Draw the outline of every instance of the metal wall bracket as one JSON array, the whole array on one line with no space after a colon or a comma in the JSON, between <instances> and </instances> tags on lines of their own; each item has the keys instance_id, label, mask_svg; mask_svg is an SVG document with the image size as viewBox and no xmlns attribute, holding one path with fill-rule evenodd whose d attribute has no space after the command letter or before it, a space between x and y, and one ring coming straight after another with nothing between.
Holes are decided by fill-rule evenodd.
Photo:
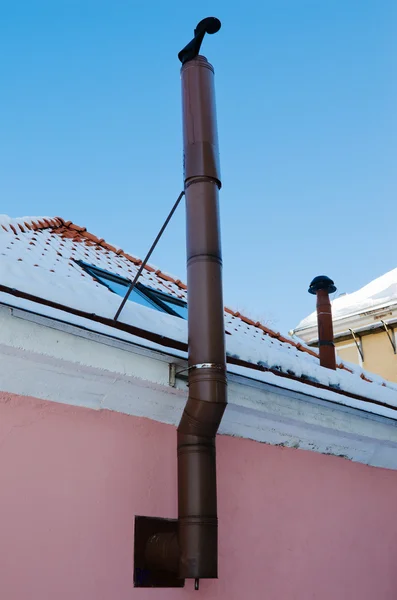
<instances>
[{"instance_id":1,"label":"metal wall bracket","mask_svg":"<svg viewBox=\"0 0 397 600\"><path fill-rule=\"evenodd\" d=\"M169 364L169 386L174 387L176 387L176 366L174 363L170 363L172 364Z\"/></svg>"},{"instance_id":2,"label":"metal wall bracket","mask_svg":"<svg viewBox=\"0 0 397 600\"><path fill-rule=\"evenodd\" d=\"M176 377L186 373L195 368L202 368L207 367L212 365L210 363L206 363L202 365L195 365L190 367L186 367L181 369L177 371L177 365L173 363L169 364L169 385L172 387L176 387Z\"/></svg>"},{"instance_id":3,"label":"metal wall bracket","mask_svg":"<svg viewBox=\"0 0 397 600\"><path fill-rule=\"evenodd\" d=\"M394 340L394 332L393 328L392 331L391 329L393 337L390 335L390 331L385 321L381 320L381 322L383 325L386 333L393 349L394 354L396 354L396 344Z\"/></svg>"},{"instance_id":4,"label":"metal wall bracket","mask_svg":"<svg viewBox=\"0 0 397 600\"><path fill-rule=\"evenodd\" d=\"M136 516L135 521L134 544L134 587L145 588L183 588L186 580L178 578L175 574L165 571L156 570L148 567L145 557L145 551L147 543L150 537L157 534L166 533L173 533L177 531L178 523L178 519L167 519L152 517Z\"/></svg>"},{"instance_id":5,"label":"metal wall bracket","mask_svg":"<svg viewBox=\"0 0 397 600\"><path fill-rule=\"evenodd\" d=\"M354 331L353 329L349 329L350 333L351 332L354 342L361 357L362 362L364 362L364 355L362 347L361 338L359 338L359 341L358 341Z\"/></svg>"}]
</instances>

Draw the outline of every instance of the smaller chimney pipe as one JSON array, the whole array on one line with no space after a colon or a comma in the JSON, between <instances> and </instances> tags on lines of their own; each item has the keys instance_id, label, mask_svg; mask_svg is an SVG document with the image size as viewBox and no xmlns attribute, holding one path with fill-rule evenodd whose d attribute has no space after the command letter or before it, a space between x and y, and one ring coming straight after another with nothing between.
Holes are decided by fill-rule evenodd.
<instances>
[{"instance_id":1,"label":"smaller chimney pipe","mask_svg":"<svg viewBox=\"0 0 397 600\"><path fill-rule=\"evenodd\" d=\"M320 365L330 369L336 370L336 363L334 341L331 303L328 295L335 292L336 288L333 281L326 276L318 276L314 278L309 287L309 293L317 296L317 311L318 333L318 340L320 360Z\"/></svg>"}]
</instances>

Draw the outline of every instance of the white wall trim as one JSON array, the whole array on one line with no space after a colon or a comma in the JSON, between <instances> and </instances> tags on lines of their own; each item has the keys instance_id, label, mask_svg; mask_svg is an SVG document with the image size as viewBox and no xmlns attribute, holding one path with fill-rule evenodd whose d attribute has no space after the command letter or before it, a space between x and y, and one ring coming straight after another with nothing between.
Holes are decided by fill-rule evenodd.
<instances>
[{"instance_id":1,"label":"white wall trim","mask_svg":"<svg viewBox=\"0 0 397 600\"><path fill-rule=\"evenodd\" d=\"M128 374L163 384L169 382L169 369L171 362L179 372L187 366L187 352L164 348L155 344L144 347L140 338L133 337L132 341L118 338L111 334L95 332L84 326L70 324L56 318L36 314L26 310L0 306L0 326L2 334L0 340L9 345L44 354L88 366L110 370L117 373ZM391 408L376 405L369 400L365 402L335 392L330 389L320 389L292 379L280 377L272 373L253 370L249 368L228 364L228 374L238 374L246 381L253 380L302 393L310 396L319 397L337 404L346 405L397 420L397 411ZM134 370L129 354L137 355L138 370ZM153 358L158 364L155 374L152 372L153 366L149 359Z\"/></svg>"},{"instance_id":2,"label":"white wall trim","mask_svg":"<svg viewBox=\"0 0 397 600\"><path fill-rule=\"evenodd\" d=\"M0 310L0 391L99 410L107 409L138 417L144 417L161 422L176 425L180 418L187 396L186 379L178 377L174 388L169 385L169 365L176 362L182 369L186 364L186 357L147 348L18 309L12 309L2 306ZM284 381L274 376L270 383L251 379L243 368L240 374L229 374L228 398L229 402L219 433L265 442L342 456L370 465L397 469L397 421L341 404L337 394L329 392L329 400L316 397L318 390L301 384L298 388L286 389Z\"/></svg>"},{"instance_id":3,"label":"white wall trim","mask_svg":"<svg viewBox=\"0 0 397 600\"><path fill-rule=\"evenodd\" d=\"M250 381L238 376L230 376L228 390L229 402L219 433L263 442L342 456L365 464L397 469L397 421L346 407L336 406L315 398L260 382ZM150 358L150 370L146 364L145 374L151 373L151 380L74 363L65 360L2 344L0 348L0 391L98 410L107 409L138 417L146 417L160 422L176 425L180 419L187 395L186 382L177 379L176 389L171 387L162 379L164 364L161 360ZM128 353L131 364L130 371L140 372L142 365L140 356Z\"/></svg>"},{"instance_id":4,"label":"white wall trim","mask_svg":"<svg viewBox=\"0 0 397 600\"><path fill-rule=\"evenodd\" d=\"M334 333L335 341L344 336L350 335L350 328L358 334L381 328L381 322L379 319L380 316L391 328L397 326L397 310L396 303L382 311L374 311L374 314L364 312L333 319ZM312 323L314 324L293 330L294 335L305 341L308 344L315 344L318 340L317 323ZM387 319L382 315L387 314Z\"/></svg>"}]
</instances>

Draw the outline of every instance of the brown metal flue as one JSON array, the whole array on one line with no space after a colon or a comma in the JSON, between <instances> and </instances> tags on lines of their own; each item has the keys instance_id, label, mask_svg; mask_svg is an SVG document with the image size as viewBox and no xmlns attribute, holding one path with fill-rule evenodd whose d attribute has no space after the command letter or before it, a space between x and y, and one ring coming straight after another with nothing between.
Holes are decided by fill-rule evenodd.
<instances>
[{"instance_id":1,"label":"brown metal flue","mask_svg":"<svg viewBox=\"0 0 397 600\"><path fill-rule=\"evenodd\" d=\"M318 333L318 340L320 360L320 365L330 369L336 370L336 362L333 329L332 312L329 294L335 292L336 288L332 280L325 276L318 276L311 282L308 292L317 296L317 311Z\"/></svg>"},{"instance_id":2,"label":"brown metal flue","mask_svg":"<svg viewBox=\"0 0 397 600\"><path fill-rule=\"evenodd\" d=\"M186 203L188 308L188 376L189 396L177 432L178 488L178 518L174 529L160 520L141 521L143 534L158 521L159 531L144 538L144 559L140 551L142 539L136 539L135 546L136 563L144 564L149 576L148 586L177 586L187 578L195 579L195 590L201 578L216 578L218 574L218 536L215 438L227 403L227 391L222 272L218 195L221 186L215 104L213 68L202 55L192 56L191 48L181 70L182 89L184 163L184 184ZM196 29L196 34L204 22L209 33L219 30L220 23L207 18ZM173 573L177 579L169 580L163 573ZM185 58L185 48L180 55Z\"/></svg>"},{"instance_id":3,"label":"brown metal flue","mask_svg":"<svg viewBox=\"0 0 397 600\"><path fill-rule=\"evenodd\" d=\"M198 56L182 65L182 86L183 126L187 236L187 273L188 295L189 396L177 432L178 460L178 538L180 555L179 566L179 576L183 578L217 578L217 510L215 438L227 403L226 386L226 368L223 295L222 290L222 263L219 220L218 191L221 186L220 178L218 140L217 135L213 68L204 57Z\"/></svg>"},{"instance_id":4,"label":"brown metal flue","mask_svg":"<svg viewBox=\"0 0 397 600\"><path fill-rule=\"evenodd\" d=\"M148 586L177 585L186 578L196 579L195 590L201 578L216 578L218 574L218 533L215 438L226 407L226 366L224 312L222 286L222 261L219 218L218 192L221 187L214 87L214 70L205 57L198 55L192 58L184 62L181 70L183 123L184 169L186 208L188 308L188 374L189 395L177 432L178 484L178 518L175 529L164 533L164 524L159 520L159 530L145 540L144 564L150 575ZM141 539L136 541L136 556L140 565L142 557L139 550ZM173 573L178 578L171 583L164 577L164 573Z\"/></svg>"}]
</instances>

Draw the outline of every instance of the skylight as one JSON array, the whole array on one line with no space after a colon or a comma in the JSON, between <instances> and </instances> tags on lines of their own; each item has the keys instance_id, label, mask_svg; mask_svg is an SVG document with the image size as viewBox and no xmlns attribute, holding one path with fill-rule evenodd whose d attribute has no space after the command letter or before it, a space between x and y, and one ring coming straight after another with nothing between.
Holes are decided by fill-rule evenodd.
<instances>
[{"instance_id":1,"label":"skylight","mask_svg":"<svg viewBox=\"0 0 397 600\"><path fill-rule=\"evenodd\" d=\"M187 319L187 303L170 295L145 286L138 282L135 286L128 299L141 305L185 319ZM132 282L125 278L102 269L88 264L81 261L76 261L82 268L100 283L108 288L109 290L123 298Z\"/></svg>"}]
</instances>

